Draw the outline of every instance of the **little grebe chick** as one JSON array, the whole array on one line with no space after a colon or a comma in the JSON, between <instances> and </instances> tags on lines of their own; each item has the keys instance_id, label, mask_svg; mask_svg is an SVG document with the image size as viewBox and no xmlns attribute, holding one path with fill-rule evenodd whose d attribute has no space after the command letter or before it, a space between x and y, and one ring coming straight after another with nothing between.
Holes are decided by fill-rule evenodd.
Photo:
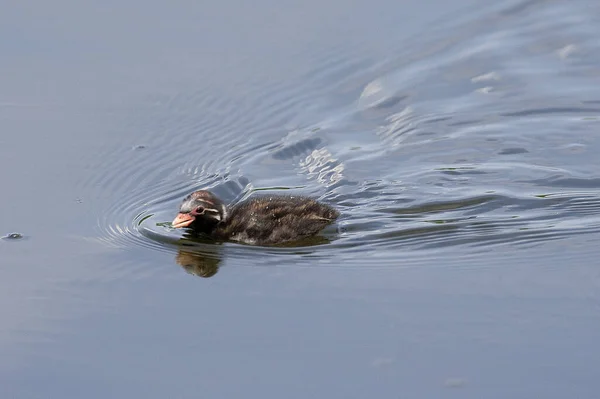
<instances>
[{"instance_id":1,"label":"little grebe chick","mask_svg":"<svg viewBox=\"0 0 600 399\"><path fill-rule=\"evenodd\" d=\"M186 197L180 207L179 213L172 223L173 228L188 227L198 233L203 233L216 240L231 240L247 244L264 245L274 245L296 240L316 234L333 221L339 216L339 212L331 207L306 197L294 196L267 196L255 198L230 207L225 206L212 192L201 190L192 193Z\"/></svg>"}]
</instances>

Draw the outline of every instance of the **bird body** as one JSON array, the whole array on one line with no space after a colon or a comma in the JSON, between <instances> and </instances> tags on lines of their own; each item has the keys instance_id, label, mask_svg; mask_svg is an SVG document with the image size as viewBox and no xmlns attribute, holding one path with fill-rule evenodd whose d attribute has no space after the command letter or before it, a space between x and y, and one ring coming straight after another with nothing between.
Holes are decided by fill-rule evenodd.
<instances>
[{"instance_id":1,"label":"bird body","mask_svg":"<svg viewBox=\"0 0 600 399\"><path fill-rule=\"evenodd\" d=\"M339 212L330 206L320 203L313 199L300 196L260 196L235 205L229 208L222 203L218 198L208 191L202 190L193 193L185 198L180 208L180 212L173 222L173 227L188 227L198 233L203 233L214 239L221 241L231 240L247 244L262 245L272 245L284 243L315 235L332 222L339 216Z\"/></svg>"}]
</instances>

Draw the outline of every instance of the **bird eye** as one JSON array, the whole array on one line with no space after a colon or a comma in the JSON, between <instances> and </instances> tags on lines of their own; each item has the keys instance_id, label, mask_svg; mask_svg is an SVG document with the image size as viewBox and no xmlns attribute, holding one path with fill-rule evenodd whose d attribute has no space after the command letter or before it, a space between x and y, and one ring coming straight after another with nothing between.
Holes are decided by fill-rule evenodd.
<instances>
[{"instance_id":1,"label":"bird eye","mask_svg":"<svg viewBox=\"0 0 600 399\"><path fill-rule=\"evenodd\" d=\"M195 211L196 214L203 214L205 212L205 208L201 206L200 206L196 208Z\"/></svg>"}]
</instances>

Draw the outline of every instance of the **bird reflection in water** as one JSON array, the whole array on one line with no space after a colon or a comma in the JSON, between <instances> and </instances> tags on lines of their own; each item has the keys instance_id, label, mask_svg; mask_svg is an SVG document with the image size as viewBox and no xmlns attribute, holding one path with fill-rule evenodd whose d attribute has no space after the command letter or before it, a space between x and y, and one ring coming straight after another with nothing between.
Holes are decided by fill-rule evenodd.
<instances>
[{"instance_id":1,"label":"bird reflection in water","mask_svg":"<svg viewBox=\"0 0 600 399\"><path fill-rule=\"evenodd\" d=\"M220 258L214 258L200 253L188 252L184 250L179 250L176 259L177 263L188 273L199 277L208 278L214 276L218 271L220 262Z\"/></svg>"},{"instance_id":2,"label":"bird reflection in water","mask_svg":"<svg viewBox=\"0 0 600 399\"><path fill-rule=\"evenodd\" d=\"M183 236L180 240L176 261L187 273L200 277L207 278L214 276L218 271L222 258L222 246L213 240L202 234L189 230L185 232Z\"/></svg>"},{"instance_id":3,"label":"bird reflection in water","mask_svg":"<svg viewBox=\"0 0 600 399\"><path fill-rule=\"evenodd\" d=\"M218 272L222 259L222 252L225 248L220 243L206 238L194 233L186 233L182 239L176 257L176 262L189 274L204 278L212 277ZM313 236L297 241L271 246L271 248L298 248L298 251L294 251L287 253L288 255L299 254L306 254L307 247L329 244L331 240L323 236Z\"/></svg>"}]
</instances>

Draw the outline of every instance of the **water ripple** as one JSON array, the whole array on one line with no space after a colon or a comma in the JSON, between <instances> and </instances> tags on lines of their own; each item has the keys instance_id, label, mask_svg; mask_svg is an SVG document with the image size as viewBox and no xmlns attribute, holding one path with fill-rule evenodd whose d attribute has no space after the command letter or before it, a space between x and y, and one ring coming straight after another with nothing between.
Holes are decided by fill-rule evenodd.
<instances>
[{"instance_id":1,"label":"water ripple","mask_svg":"<svg viewBox=\"0 0 600 399\"><path fill-rule=\"evenodd\" d=\"M124 115L108 110L115 123L111 138L99 152L99 161L89 161L89 179L81 184L97 202L111 205L98 208L97 239L115 248L141 247L170 253L188 273L210 278L223 261L236 264L294 266L365 267L355 259L372 259L373 267L399 267L399 257L419 263L453 254L466 258L499 245L516 250L570 237L600 232L600 190L597 129L597 91L587 76L597 76L598 43L590 34L597 21L592 13L557 2L527 1L469 23L433 30L432 38L392 50L388 61L370 62L351 49L334 48L313 68L296 79L258 79L227 87L213 85L151 95ZM305 193L331 203L343 213L337 224L298 247L257 247L192 240L168 225L184 195L199 188L210 188L230 204L264 191ZM123 129L136 131L137 142L119 139ZM562 13L573 18L553 18Z\"/></svg>"}]
</instances>

